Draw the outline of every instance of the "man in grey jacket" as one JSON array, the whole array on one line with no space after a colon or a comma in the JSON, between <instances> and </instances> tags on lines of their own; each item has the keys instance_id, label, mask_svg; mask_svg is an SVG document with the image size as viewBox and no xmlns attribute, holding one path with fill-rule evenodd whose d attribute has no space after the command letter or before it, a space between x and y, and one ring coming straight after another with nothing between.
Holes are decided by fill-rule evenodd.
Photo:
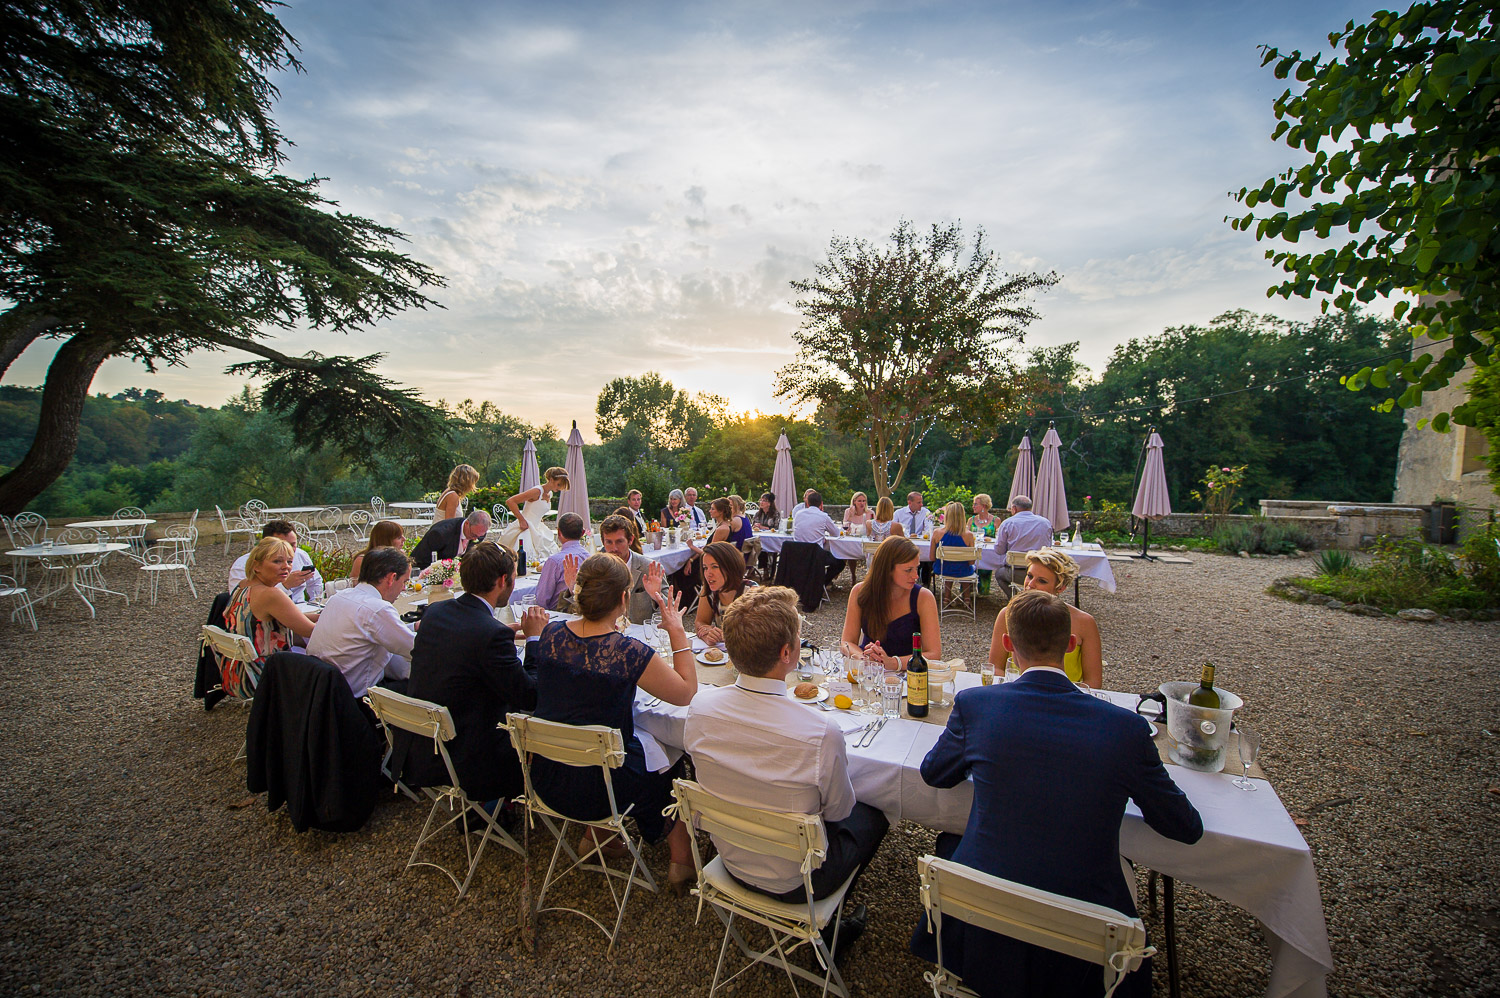
<instances>
[{"instance_id":1,"label":"man in grey jacket","mask_svg":"<svg viewBox=\"0 0 1500 998\"><path fill-rule=\"evenodd\" d=\"M629 605L627 616L631 623L642 623L649 619L656 608L654 595L660 592L664 577L660 564L631 549L631 540L634 535L630 522L620 515L611 515L602 521L600 530L604 551L626 562L632 573Z\"/></svg>"}]
</instances>

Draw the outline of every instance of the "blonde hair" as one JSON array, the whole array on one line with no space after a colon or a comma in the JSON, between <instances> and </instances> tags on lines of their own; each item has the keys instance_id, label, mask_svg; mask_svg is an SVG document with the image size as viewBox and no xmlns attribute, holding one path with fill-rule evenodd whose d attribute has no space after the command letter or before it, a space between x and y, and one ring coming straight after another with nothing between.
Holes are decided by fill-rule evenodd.
<instances>
[{"instance_id":1,"label":"blonde hair","mask_svg":"<svg viewBox=\"0 0 1500 998\"><path fill-rule=\"evenodd\" d=\"M956 534L961 536L966 528L966 515L962 504L956 500L946 506L944 512L943 525L946 532Z\"/></svg>"},{"instance_id":2,"label":"blonde hair","mask_svg":"<svg viewBox=\"0 0 1500 998\"><path fill-rule=\"evenodd\" d=\"M467 464L459 464L451 472L444 490L452 490L462 497L475 489L479 479L479 474L476 469Z\"/></svg>"},{"instance_id":3,"label":"blonde hair","mask_svg":"<svg viewBox=\"0 0 1500 998\"><path fill-rule=\"evenodd\" d=\"M295 549L285 540L276 536L269 536L263 538L256 544L247 557L245 569L247 578L254 576L260 565L275 554L284 553L291 557L295 557Z\"/></svg>"},{"instance_id":4,"label":"blonde hair","mask_svg":"<svg viewBox=\"0 0 1500 998\"><path fill-rule=\"evenodd\" d=\"M1026 553L1028 562L1039 564L1053 572L1058 578L1060 592L1066 589L1077 577L1080 571L1078 564L1068 555L1052 547L1046 547Z\"/></svg>"},{"instance_id":5,"label":"blonde hair","mask_svg":"<svg viewBox=\"0 0 1500 998\"><path fill-rule=\"evenodd\" d=\"M859 499L865 499L866 505L868 508L868 496L862 491L855 491L850 498L850 504L851 508L856 504L855 501Z\"/></svg>"},{"instance_id":6,"label":"blonde hair","mask_svg":"<svg viewBox=\"0 0 1500 998\"><path fill-rule=\"evenodd\" d=\"M553 485L554 490L570 490L570 482L568 474L564 468L560 467L551 467L546 470L543 477L549 483Z\"/></svg>"},{"instance_id":7,"label":"blonde hair","mask_svg":"<svg viewBox=\"0 0 1500 998\"><path fill-rule=\"evenodd\" d=\"M737 494L730 494L728 497L733 505L735 515L741 515L745 512L746 506L746 502L744 498Z\"/></svg>"},{"instance_id":8,"label":"blonde hair","mask_svg":"<svg viewBox=\"0 0 1500 998\"><path fill-rule=\"evenodd\" d=\"M887 496L879 499L875 509L875 520L882 523L889 522L894 519L895 508L892 500Z\"/></svg>"},{"instance_id":9,"label":"blonde hair","mask_svg":"<svg viewBox=\"0 0 1500 998\"><path fill-rule=\"evenodd\" d=\"M982 504L987 511L993 509L994 505L991 495L984 493L973 495L972 503L976 509Z\"/></svg>"},{"instance_id":10,"label":"blonde hair","mask_svg":"<svg viewBox=\"0 0 1500 998\"><path fill-rule=\"evenodd\" d=\"M730 657L741 672L753 676L762 676L771 671L778 661L783 648L790 647L797 650L800 624L796 592L786 587L769 586L748 589L725 610L723 624L724 641Z\"/></svg>"}]
</instances>

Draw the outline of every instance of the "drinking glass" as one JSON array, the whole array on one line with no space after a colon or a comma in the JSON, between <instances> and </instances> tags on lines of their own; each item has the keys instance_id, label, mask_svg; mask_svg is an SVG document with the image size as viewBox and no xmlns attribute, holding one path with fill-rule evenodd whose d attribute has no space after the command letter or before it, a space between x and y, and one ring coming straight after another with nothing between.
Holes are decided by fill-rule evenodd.
<instances>
[{"instance_id":1,"label":"drinking glass","mask_svg":"<svg viewBox=\"0 0 1500 998\"><path fill-rule=\"evenodd\" d=\"M884 673L881 682L881 701L882 713L885 718L890 719L899 717L902 698L902 676L898 673Z\"/></svg>"},{"instance_id":2,"label":"drinking glass","mask_svg":"<svg viewBox=\"0 0 1500 998\"><path fill-rule=\"evenodd\" d=\"M860 656L847 654L842 656L843 674L852 687L851 696L862 702L863 697L858 694L857 689L861 682L861 673L863 660Z\"/></svg>"},{"instance_id":3,"label":"drinking glass","mask_svg":"<svg viewBox=\"0 0 1500 998\"><path fill-rule=\"evenodd\" d=\"M984 686L989 686L993 684L995 679L995 667L993 663L986 661L981 664L980 670L981 684Z\"/></svg>"},{"instance_id":4,"label":"drinking glass","mask_svg":"<svg viewBox=\"0 0 1500 998\"><path fill-rule=\"evenodd\" d=\"M1009 656L1006 661L1005 674L1005 682L1012 682L1020 678L1021 673L1015 660L1014 656Z\"/></svg>"},{"instance_id":5,"label":"drinking glass","mask_svg":"<svg viewBox=\"0 0 1500 998\"><path fill-rule=\"evenodd\" d=\"M879 712L879 700L878 691L885 674L885 669L882 663L873 659L865 659L861 667L861 684L865 692L865 712L874 714Z\"/></svg>"},{"instance_id":6,"label":"drinking glass","mask_svg":"<svg viewBox=\"0 0 1500 998\"><path fill-rule=\"evenodd\" d=\"M1261 737L1259 733L1245 726L1237 724L1233 728L1239 733L1238 752L1242 766L1242 774L1233 780L1234 785L1245 791L1257 791L1258 789L1248 777L1248 768L1255 761L1261 746Z\"/></svg>"}]
</instances>

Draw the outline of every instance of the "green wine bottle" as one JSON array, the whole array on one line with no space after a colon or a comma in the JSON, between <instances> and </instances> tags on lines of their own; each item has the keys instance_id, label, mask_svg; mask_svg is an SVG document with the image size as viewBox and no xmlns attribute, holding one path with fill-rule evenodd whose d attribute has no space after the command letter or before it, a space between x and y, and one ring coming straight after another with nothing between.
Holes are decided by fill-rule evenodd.
<instances>
[{"instance_id":1,"label":"green wine bottle","mask_svg":"<svg viewBox=\"0 0 1500 998\"><path fill-rule=\"evenodd\" d=\"M1187 699L1190 705L1213 709L1219 709L1221 705L1221 699L1218 693L1214 688L1214 667L1211 663L1205 663L1199 687L1191 691Z\"/></svg>"}]
</instances>

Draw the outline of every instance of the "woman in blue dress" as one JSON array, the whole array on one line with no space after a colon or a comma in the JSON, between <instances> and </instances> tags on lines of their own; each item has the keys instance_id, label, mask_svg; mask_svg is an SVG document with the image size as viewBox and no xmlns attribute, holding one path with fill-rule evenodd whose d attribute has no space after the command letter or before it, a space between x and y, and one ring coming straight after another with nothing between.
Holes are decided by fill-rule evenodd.
<instances>
[{"instance_id":1,"label":"woman in blue dress","mask_svg":"<svg viewBox=\"0 0 1500 998\"><path fill-rule=\"evenodd\" d=\"M674 650L671 664L643 642L616 631L616 621L627 612L632 578L627 563L603 552L589 557L578 570L573 590L583 619L548 624L538 643L536 718L576 725L602 725L620 729L627 755L622 766L611 771L610 779L617 807L631 814L648 843L666 838L670 849L669 882L678 892L695 877L687 828L679 822L668 824L661 811L671 802L671 784L682 764L662 773L649 771L632 720L635 687L668 703L685 707L699 688L690 640L685 634L674 593L666 591L658 598L663 624ZM576 820L598 820L609 815L609 802L599 769L575 767L536 757L530 765L534 790L555 810ZM580 847L593 848L589 836Z\"/></svg>"},{"instance_id":2,"label":"woman in blue dress","mask_svg":"<svg viewBox=\"0 0 1500 998\"><path fill-rule=\"evenodd\" d=\"M929 556L934 562L934 575L945 579L973 577L976 570L975 562L944 562L936 560L939 547L955 547L974 548L976 544L975 534L968 528L963 504L955 501L948 504L944 509L942 524L934 531L929 548ZM942 603L947 606L950 585L945 582Z\"/></svg>"}]
</instances>

